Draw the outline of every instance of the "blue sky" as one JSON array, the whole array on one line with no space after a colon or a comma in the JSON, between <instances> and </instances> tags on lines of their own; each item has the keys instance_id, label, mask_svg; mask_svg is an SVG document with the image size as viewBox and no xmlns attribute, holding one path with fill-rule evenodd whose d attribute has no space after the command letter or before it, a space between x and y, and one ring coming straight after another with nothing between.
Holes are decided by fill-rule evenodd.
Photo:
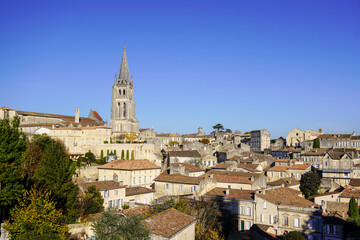
<instances>
[{"instance_id":1,"label":"blue sky","mask_svg":"<svg viewBox=\"0 0 360 240\"><path fill-rule=\"evenodd\" d=\"M323 127L325 132L360 133L359 91L360 93L360 1L287 1L237 1L82 1L15 1L0 1L0 105L20 110L74 115L76 107L80 107L80 115L86 116L91 108L99 112L102 117L109 120L110 114L111 89L115 72L119 71L123 45L125 41L130 72L134 76L136 112L141 128L153 128L158 132L192 133L201 125L208 134L216 123L221 123L227 128L243 131L267 128L274 137L285 136L292 128L309 129Z\"/></svg>"}]
</instances>

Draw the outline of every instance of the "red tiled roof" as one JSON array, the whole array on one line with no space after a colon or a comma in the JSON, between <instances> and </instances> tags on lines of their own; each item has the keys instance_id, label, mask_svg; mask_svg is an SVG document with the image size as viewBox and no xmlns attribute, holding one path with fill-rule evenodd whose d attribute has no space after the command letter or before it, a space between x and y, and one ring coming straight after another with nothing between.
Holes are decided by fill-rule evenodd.
<instances>
[{"instance_id":1,"label":"red tiled roof","mask_svg":"<svg viewBox=\"0 0 360 240\"><path fill-rule=\"evenodd\" d=\"M96 186L97 189L101 191L103 190L107 190L123 188L126 187L118 184L120 183L113 181L97 181L95 182L85 182L79 183L79 186L84 189L85 192L90 186Z\"/></svg>"},{"instance_id":2,"label":"red tiled roof","mask_svg":"<svg viewBox=\"0 0 360 240\"><path fill-rule=\"evenodd\" d=\"M268 181L267 185L274 186L281 186L283 183L285 187L290 186L299 185L300 183L299 181L291 177L286 177L288 178L281 178L275 181L269 182Z\"/></svg>"},{"instance_id":3,"label":"red tiled roof","mask_svg":"<svg viewBox=\"0 0 360 240\"><path fill-rule=\"evenodd\" d=\"M271 171L282 172L288 171L286 170L290 167L286 166L272 166L274 167L270 167L267 171Z\"/></svg>"},{"instance_id":4,"label":"red tiled roof","mask_svg":"<svg viewBox=\"0 0 360 240\"><path fill-rule=\"evenodd\" d=\"M129 170L136 170L155 169L161 169L160 167L153 163L148 160L115 160L103 165L98 169L110 169Z\"/></svg>"},{"instance_id":5,"label":"red tiled roof","mask_svg":"<svg viewBox=\"0 0 360 240\"><path fill-rule=\"evenodd\" d=\"M278 188L266 191L265 194L259 194L255 195L270 202L277 205L295 206L300 207L311 207L315 204L314 203L309 201L304 198L297 196L301 193L300 192L286 187L281 187L283 188Z\"/></svg>"},{"instance_id":6,"label":"red tiled roof","mask_svg":"<svg viewBox=\"0 0 360 240\"><path fill-rule=\"evenodd\" d=\"M182 183L189 184L198 185L203 178L201 177L191 177L179 174L169 174L163 173L154 179L154 181L163 182Z\"/></svg>"},{"instance_id":7,"label":"red tiled roof","mask_svg":"<svg viewBox=\"0 0 360 240\"><path fill-rule=\"evenodd\" d=\"M170 238L174 235L187 227L197 220L193 217L188 215L175 209L172 208L165 211L152 216L142 221L150 230L152 234L165 238Z\"/></svg>"},{"instance_id":8,"label":"red tiled roof","mask_svg":"<svg viewBox=\"0 0 360 240\"><path fill-rule=\"evenodd\" d=\"M356 198L360 198L360 189L357 189L353 187L350 186L348 187L342 191L340 195L338 196L341 197L349 198L353 197Z\"/></svg>"},{"instance_id":9,"label":"red tiled roof","mask_svg":"<svg viewBox=\"0 0 360 240\"><path fill-rule=\"evenodd\" d=\"M155 192L155 190L143 187L127 187L125 190L125 195L127 196L138 195L142 194L151 193Z\"/></svg>"},{"instance_id":10,"label":"red tiled roof","mask_svg":"<svg viewBox=\"0 0 360 240\"><path fill-rule=\"evenodd\" d=\"M311 168L311 165L305 164L296 164L292 166L287 167L289 168L287 169L296 170L305 170L309 168L310 166Z\"/></svg>"},{"instance_id":11,"label":"red tiled roof","mask_svg":"<svg viewBox=\"0 0 360 240\"><path fill-rule=\"evenodd\" d=\"M251 190L245 190L233 189L229 189L229 193L230 194L226 195L226 188L215 188L205 194L205 196L218 196L230 198L241 199L250 200L254 200L255 191Z\"/></svg>"},{"instance_id":12,"label":"red tiled roof","mask_svg":"<svg viewBox=\"0 0 360 240\"><path fill-rule=\"evenodd\" d=\"M95 111L93 110L94 117L98 119L99 121L103 121L99 114Z\"/></svg>"}]
</instances>

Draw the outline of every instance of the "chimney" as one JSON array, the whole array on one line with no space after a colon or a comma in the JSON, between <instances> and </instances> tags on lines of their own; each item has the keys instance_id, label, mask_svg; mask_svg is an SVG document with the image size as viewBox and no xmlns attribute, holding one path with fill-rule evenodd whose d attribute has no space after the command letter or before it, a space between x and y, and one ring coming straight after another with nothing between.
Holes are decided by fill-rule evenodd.
<instances>
[{"instance_id":1,"label":"chimney","mask_svg":"<svg viewBox=\"0 0 360 240\"><path fill-rule=\"evenodd\" d=\"M228 188L226 190L226 195L228 196L230 192L231 186L232 185L228 185Z\"/></svg>"},{"instance_id":2,"label":"chimney","mask_svg":"<svg viewBox=\"0 0 360 240\"><path fill-rule=\"evenodd\" d=\"M80 122L79 109L80 108L76 108L75 115L75 123L79 123Z\"/></svg>"}]
</instances>

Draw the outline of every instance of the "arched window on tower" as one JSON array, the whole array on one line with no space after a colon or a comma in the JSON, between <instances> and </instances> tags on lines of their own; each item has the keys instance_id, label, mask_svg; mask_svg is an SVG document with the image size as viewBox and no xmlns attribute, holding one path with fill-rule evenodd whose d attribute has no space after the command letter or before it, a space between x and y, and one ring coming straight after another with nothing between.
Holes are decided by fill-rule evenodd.
<instances>
[{"instance_id":1,"label":"arched window on tower","mask_svg":"<svg viewBox=\"0 0 360 240\"><path fill-rule=\"evenodd\" d=\"M119 90L119 95L121 95L121 90Z\"/></svg>"},{"instance_id":2,"label":"arched window on tower","mask_svg":"<svg viewBox=\"0 0 360 240\"><path fill-rule=\"evenodd\" d=\"M126 103L124 103L123 106L123 117L126 117ZM124 89L124 91L125 91L125 90Z\"/></svg>"},{"instance_id":3,"label":"arched window on tower","mask_svg":"<svg viewBox=\"0 0 360 240\"><path fill-rule=\"evenodd\" d=\"M123 95L125 95L125 88L123 91Z\"/></svg>"},{"instance_id":4,"label":"arched window on tower","mask_svg":"<svg viewBox=\"0 0 360 240\"><path fill-rule=\"evenodd\" d=\"M121 110L120 103L118 103L118 113L119 119L121 116Z\"/></svg>"}]
</instances>

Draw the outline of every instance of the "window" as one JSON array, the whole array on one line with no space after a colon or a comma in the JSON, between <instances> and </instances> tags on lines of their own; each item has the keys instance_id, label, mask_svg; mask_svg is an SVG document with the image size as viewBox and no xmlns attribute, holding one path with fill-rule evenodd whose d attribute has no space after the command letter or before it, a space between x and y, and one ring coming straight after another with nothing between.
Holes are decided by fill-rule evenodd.
<instances>
[{"instance_id":1,"label":"window","mask_svg":"<svg viewBox=\"0 0 360 240\"><path fill-rule=\"evenodd\" d=\"M263 206L264 209L268 208L267 207L267 203L268 202L264 201Z\"/></svg>"},{"instance_id":2,"label":"window","mask_svg":"<svg viewBox=\"0 0 360 240\"><path fill-rule=\"evenodd\" d=\"M310 220L308 222L308 227L309 229L313 229L313 222L314 221Z\"/></svg>"},{"instance_id":3,"label":"window","mask_svg":"<svg viewBox=\"0 0 360 240\"><path fill-rule=\"evenodd\" d=\"M107 198L108 196L108 190L105 190L104 193L104 198Z\"/></svg>"},{"instance_id":4,"label":"window","mask_svg":"<svg viewBox=\"0 0 360 240\"><path fill-rule=\"evenodd\" d=\"M114 190L114 194L117 195L118 195L118 190Z\"/></svg>"},{"instance_id":5,"label":"window","mask_svg":"<svg viewBox=\"0 0 360 240\"><path fill-rule=\"evenodd\" d=\"M183 185L181 183L179 186L179 190L182 191L183 191Z\"/></svg>"},{"instance_id":6,"label":"window","mask_svg":"<svg viewBox=\"0 0 360 240\"><path fill-rule=\"evenodd\" d=\"M269 215L269 224L272 224L273 222L273 216L271 215Z\"/></svg>"},{"instance_id":7,"label":"window","mask_svg":"<svg viewBox=\"0 0 360 240\"><path fill-rule=\"evenodd\" d=\"M336 232L335 225L328 225L328 232L331 234L336 234Z\"/></svg>"},{"instance_id":8,"label":"window","mask_svg":"<svg viewBox=\"0 0 360 240\"><path fill-rule=\"evenodd\" d=\"M274 177L274 173L271 171L270 170L269 175L270 177Z\"/></svg>"},{"instance_id":9,"label":"window","mask_svg":"<svg viewBox=\"0 0 360 240\"><path fill-rule=\"evenodd\" d=\"M288 221L289 223L288 219L289 221L288 216L284 216L284 226L288 226Z\"/></svg>"},{"instance_id":10,"label":"window","mask_svg":"<svg viewBox=\"0 0 360 240\"><path fill-rule=\"evenodd\" d=\"M245 207L243 206L241 206L240 209L241 210L240 213L242 215L246 214L245 213Z\"/></svg>"},{"instance_id":11,"label":"window","mask_svg":"<svg viewBox=\"0 0 360 240\"><path fill-rule=\"evenodd\" d=\"M144 176L144 183L146 183L146 176Z\"/></svg>"},{"instance_id":12,"label":"window","mask_svg":"<svg viewBox=\"0 0 360 240\"><path fill-rule=\"evenodd\" d=\"M280 178L283 178L284 176L284 172L280 172L279 175Z\"/></svg>"},{"instance_id":13,"label":"window","mask_svg":"<svg viewBox=\"0 0 360 240\"><path fill-rule=\"evenodd\" d=\"M262 214L260 214L260 222L264 222L264 215Z\"/></svg>"},{"instance_id":14,"label":"window","mask_svg":"<svg viewBox=\"0 0 360 240\"><path fill-rule=\"evenodd\" d=\"M197 191L197 187L196 186L192 186L191 188L191 192L196 192Z\"/></svg>"},{"instance_id":15,"label":"window","mask_svg":"<svg viewBox=\"0 0 360 240\"><path fill-rule=\"evenodd\" d=\"M336 167L337 166L337 162L334 161L334 162L333 166Z\"/></svg>"},{"instance_id":16,"label":"window","mask_svg":"<svg viewBox=\"0 0 360 240\"><path fill-rule=\"evenodd\" d=\"M251 222L249 220L247 223L247 229L248 231L251 227Z\"/></svg>"},{"instance_id":17,"label":"window","mask_svg":"<svg viewBox=\"0 0 360 240\"><path fill-rule=\"evenodd\" d=\"M141 177L139 177L139 184L141 184Z\"/></svg>"},{"instance_id":18,"label":"window","mask_svg":"<svg viewBox=\"0 0 360 240\"><path fill-rule=\"evenodd\" d=\"M136 184L136 179L137 178L133 177L133 184Z\"/></svg>"},{"instance_id":19,"label":"window","mask_svg":"<svg viewBox=\"0 0 360 240\"><path fill-rule=\"evenodd\" d=\"M299 227L299 218L294 218L294 227Z\"/></svg>"},{"instance_id":20,"label":"window","mask_svg":"<svg viewBox=\"0 0 360 240\"><path fill-rule=\"evenodd\" d=\"M165 185L164 183L164 188L167 189L169 189L169 184L167 182Z\"/></svg>"},{"instance_id":21,"label":"window","mask_svg":"<svg viewBox=\"0 0 360 240\"><path fill-rule=\"evenodd\" d=\"M104 181L106 181L106 176L104 176Z\"/></svg>"},{"instance_id":22,"label":"window","mask_svg":"<svg viewBox=\"0 0 360 240\"><path fill-rule=\"evenodd\" d=\"M109 208L112 208L112 200L109 200L108 205Z\"/></svg>"},{"instance_id":23,"label":"window","mask_svg":"<svg viewBox=\"0 0 360 240\"><path fill-rule=\"evenodd\" d=\"M251 207L247 207L247 215L250 216L251 216Z\"/></svg>"},{"instance_id":24,"label":"window","mask_svg":"<svg viewBox=\"0 0 360 240\"><path fill-rule=\"evenodd\" d=\"M299 179L299 173L296 173L296 178Z\"/></svg>"},{"instance_id":25,"label":"window","mask_svg":"<svg viewBox=\"0 0 360 240\"><path fill-rule=\"evenodd\" d=\"M119 208L120 200L119 198L118 200L117 198L115 207L118 208Z\"/></svg>"}]
</instances>

